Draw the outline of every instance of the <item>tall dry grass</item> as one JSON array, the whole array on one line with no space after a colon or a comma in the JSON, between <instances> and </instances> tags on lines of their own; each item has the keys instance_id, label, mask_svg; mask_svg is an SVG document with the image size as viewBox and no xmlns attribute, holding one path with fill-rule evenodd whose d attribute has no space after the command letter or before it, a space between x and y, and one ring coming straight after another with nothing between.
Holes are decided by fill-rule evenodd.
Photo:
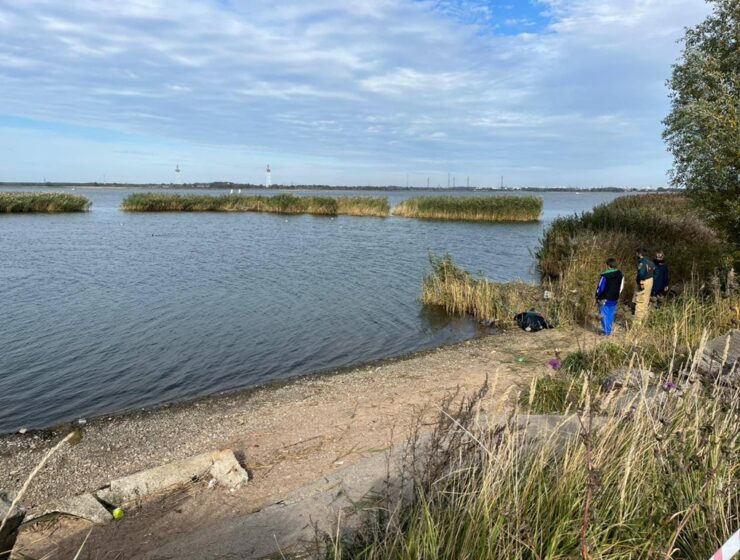
<instances>
[{"instance_id":1,"label":"tall dry grass","mask_svg":"<svg viewBox=\"0 0 740 560\"><path fill-rule=\"evenodd\" d=\"M209 195L166 193L134 193L125 198L121 206L123 210L141 212L164 212L171 211L194 212L265 212L291 214L337 215L341 214L357 216L387 216L389 212L389 205L386 198L378 197L337 197L315 196L298 196L291 194L282 194L271 196L230 194L226 195Z\"/></svg>"},{"instance_id":2,"label":"tall dry grass","mask_svg":"<svg viewBox=\"0 0 740 560\"><path fill-rule=\"evenodd\" d=\"M704 287L691 283L685 286L682 294L652 309L646 321L625 331L621 337L613 336L594 347L573 352L564 359L560 370L535 379L532 384L521 396L521 402L537 413L562 413L582 407L583 385L587 377L595 395L611 385L614 371L639 363L645 370L658 377L673 378L689 367L705 337L714 338L740 326L740 294L734 286L722 291L718 286L708 292Z\"/></svg>"},{"instance_id":3,"label":"tall dry grass","mask_svg":"<svg viewBox=\"0 0 740 560\"><path fill-rule=\"evenodd\" d=\"M355 196L353 197L337 197L337 213L341 215L387 217L390 212L390 205L387 197L369 197Z\"/></svg>"},{"instance_id":4,"label":"tall dry grass","mask_svg":"<svg viewBox=\"0 0 740 560\"><path fill-rule=\"evenodd\" d=\"M476 277L455 265L451 255L440 257L430 255L431 272L423 279L421 300L423 304L443 307L448 313L459 315L469 314L477 319L502 327L515 325L514 315L535 305L540 299L540 290L535 286L521 282L495 283L483 277Z\"/></svg>"},{"instance_id":5,"label":"tall dry grass","mask_svg":"<svg viewBox=\"0 0 740 560\"><path fill-rule=\"evenodd\" d=\"M543 202L540 197L528 196L436 196L432 197L416 197L403 200L393 211L394 215L426 219L472 221L507 222L531 222L538 221L542 212Z\"/></svg>"},{"instance_id":6,"label":"tall dry grass","mask_svg":"<svg viewBox=\"0 0 740 560\"><path fill-rule=\"evenodd\" d=\"M89 210L92 201L83 196L60 192L0 192L0 213L50 213L83 212Z\"/></svg>"},{"instance_id":7,"label":"tall dry grass","mask_svg":"<svg viewBox=\"0 0 740 560\"><path fill-rule=\"evenodd\" d=\"M607 257L615 257L631 279L636 266L634 255L636 247L644 247L652 254L658 250L664 251L674 281L679 283L697 276L704 278L712 275L719 269L727 269L731 264L731 248L699 216L688 198L675 194L651 194L623 196L579 215L558 218L547 229L536 252L539 267L544 277L559 278L568 273L567 267L592 255L591 261L600 259L599 267Z\"/></svg>"},{"instance_id":8,"label":"tall dry grass","mask_svg":"<svg viewBox=\"0 0 740 560\"><path fill-rule=\"evenodd\" d=\"M643 386L633 393L623 390L612 397L597 417L589 383L582 384L582 400L573 417L562 417L560 430L543 430L544 417L528 417L516 410L506 423L491 428L468 412L475 407L443 411L427 446L414 439L415 450L405 468L404 479L411 481L412 491L388 499L370 512L364 529L333 542L328 556L338 559L415 560L420 558L493 560L588 559L681 559L706 560L740 525L740 452L740 388L694 382L698 375L693 361L684 368L678 388L666 390ZM636 371L645 365L634 361Z\"/></svg>"},{"instance_id":9,"label":"tall dry grass","mask_svg":"<svg viewBox=\"0 0 740 560\"><path fill-rule=\"evenodd\" d=\"M337 215L337 202L334 198L328 197L311 196L301 197L289 194L281 194L269 197L257 195L208 195L165 193L134 193L124 199L121 206L122 210L140 212L162 212L171 211L194 212L268 212L292 214L302 214Z\"/></svg>"}]
</instances>

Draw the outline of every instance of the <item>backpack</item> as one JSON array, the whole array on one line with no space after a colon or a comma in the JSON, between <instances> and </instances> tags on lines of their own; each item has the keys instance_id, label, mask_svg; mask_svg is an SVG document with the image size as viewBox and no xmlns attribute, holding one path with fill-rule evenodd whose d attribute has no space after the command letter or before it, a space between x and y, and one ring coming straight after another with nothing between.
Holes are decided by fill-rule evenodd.
<instances>
[{"instance_id":1,"label":"backpack","mask_svg":"<svg viewBox=\"0 0 740 560\"><path fill-rule=\"evenodd\" d=\"M514 317L519 327L528 332L535 332L549 328L554 328L553 325L546 321L544 317L533 310L525 312L521 312Z\"/></svg>"}]
</instances>

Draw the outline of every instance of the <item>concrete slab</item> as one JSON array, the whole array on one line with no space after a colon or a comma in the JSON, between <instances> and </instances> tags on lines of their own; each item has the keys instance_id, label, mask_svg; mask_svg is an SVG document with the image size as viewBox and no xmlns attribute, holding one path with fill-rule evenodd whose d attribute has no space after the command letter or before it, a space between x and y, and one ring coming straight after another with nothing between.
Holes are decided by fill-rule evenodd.
<instances>
[{"instance_id":1,"label":"concrete slab","mask_svg":"<svg viewBox=\"0 0 740 560\"><path fill-rule=\"evenodd\" d=\"M144 558L148 560L193 560L207 558L232 558L249 559L295 557L309 557L317 552L316 537L325 534L336 534L338 525L342 532L350 532L364 522L368 513L374 511L377 505L375 498L390 491L394 501L413 488L409 485L402 487L396 475L404 458L404 446L400 446L385 454L379 454L357 464L346 467L297 490L278 502L248 515L220 521L185 534L149 552ZM561 444L579 435L581 428L577 416L542 415L520 418L517 426L534 445L541 439L555 434ZM504 415L484 420L484 425L495 426L508 418Z\"/></svg>"},{"instance_id":2,"label":"concrete slab","mask_svg":"<svg viewBox=\"0 0 740 560\"><path fill-rule=\"evenodd\" d=\"M730 386L735 386L740 380L740 329L734 329L726 334L716 337L707 343L698 365L699 370L707 374L713 378L719 378L720 382Z\"/></svg>"},{"instance_id":3,"label":"concrete slab","mask_svg":"<svg viewBox=\"0 0 740 560\"><path fill-rule=\"evenodd\" d=\"M174 487L183 485L199 479L210 477L214 478L221 484L229 488L237 487L247 482L249 474L240 466L232 450L220 450L195 456L185 460L167 464L111 481L109 486L96 492L95 495L104 501L117 506L133 505L150 496L166 492Z\"/></svg>"},{"instance_id":4,"label":"concrete slab","mask_svg":"<svg viewBox=\"0 0 740 560\"><path fill-rule=\"evenodd\" d=\"M90 493L69 497L46 504L27 517L26 521L30 521L52 514L64 514L88 520L94 523L106 523L113 519L109 511Z\"/></svg>"},{"instance_id":5,"label":"concrete slab","mask_svg":"<svg viewBox=\"0 0 740 560\"><path fill-rule=\"evenodd\" d=\"M374 492L384 491L387 456L380 454L357 465L343 469L295 492L279 502L250 515L221 521L190 533L151 552L144 557L148 560L177 560L212 558L271 558L302 554L315 548L316 534L335 533L337 521L344 530L355 527L362 521L363 508L358 504Z\"/></svg>"}]
</instances>

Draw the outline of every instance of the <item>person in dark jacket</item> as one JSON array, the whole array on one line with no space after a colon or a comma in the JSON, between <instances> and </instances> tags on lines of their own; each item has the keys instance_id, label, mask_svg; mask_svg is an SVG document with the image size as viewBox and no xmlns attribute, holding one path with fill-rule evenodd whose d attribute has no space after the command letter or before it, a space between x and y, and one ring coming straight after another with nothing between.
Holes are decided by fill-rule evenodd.
<instances>
[{"instance_id":1,"label":"person in dark jacket","mask_svg":"<svg viewBox=\"0 0 740 560\"><path fill-rule=\"evenodd\" d=\"M612 332L613 324L619 298L624 286L624 275L617 269L617 261L613 257L606 260L607 269L601 273L600 280L596 292L596 298L601 319L602 335L609 336Z\"/></svg>"},{"instance_id":2,"label":"person in dark jacket","mask_svg":"<svg viewBox=\"0 0 740 560\"><path fill-rule=\"evenodd\" d=\"M643 248L636 250L636 257L638 260L636 282L635 292L633 298L633 303L635 307L635 323L639 324L647 317L653 284L653 277L655 269L655 263L647 256L647 252Z\"/></svg>"},{"instance_id":3,"label":"person in dark jacket","mask_svg":"<svg viewBox=\"0 0 740 560\"><path fill-rule=\"evenodd\" d=\"M665 261L664 255L662 251L657 251L655 257L655 269L653 275L653 284L651 294L652 297L661 297L665 296L669 288L669 276L668 267Z\"/></svg>"}]
</instances>

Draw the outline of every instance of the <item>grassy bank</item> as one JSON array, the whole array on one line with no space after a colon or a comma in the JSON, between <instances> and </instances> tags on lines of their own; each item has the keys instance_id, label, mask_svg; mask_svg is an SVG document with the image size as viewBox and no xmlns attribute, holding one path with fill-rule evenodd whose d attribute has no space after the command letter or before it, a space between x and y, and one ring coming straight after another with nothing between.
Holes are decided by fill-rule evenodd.
<instances>
[{"instance_id":1,"label":"grassy bank","mask_svg":"<svg viewBox=\"0 0 740 560\"><path fill-rule=\"evenodd\" d=\"M508 222L531 222L538 221L542 212L543 202L541 198L532 196L467 196L463 197L441 196L433 197L414 197L403 201L394 209L393 213L399 216L429 219L471 221Z\"/></svg>"},{"instance_id":2,"label":"grassy bank","mask_svg":"<svg viewBox=\"0 0 740 560\"><path fill-rule=\"evenodd\" d=\"M297 196L290 194L281 194L273 196L251 195L187 195L168 193L134 193L125 198L121 206L122 210L141 212L263 212L293 214L335 215L342 214L361 216L383 216L388 214L388 199L368 197L349 197L345 200L340 197L306 196Z\"/></svg>"},{"instance_id":3,"label":"grassy bank","mask_svg":"<svg viewBox=\"0 0 740 560\"><path fill-rule=\"evenodd\" d=\"M559 312L561 320L582 323L593 308L593 293L599 274L605 267L604 261L608 257L615 257L626 277L624 300L630 300L634 289L635 249L642 246L652 255L659 250L664 251L669 268L673 287L678 288L687 283L703 284L714 278L725 277L731 266L732 254L729 246L697 215L691 202L683 196L674 194L651 194L620 197L609 203L598 206L591 211L575 216L559 218L547 229L536 252L538 264L546 285L550 285L561 304Z\"/></svg>"},{"instance_id":4,"label":"grassy bank","mask_svg":"<svg viewBox=\"0 0 740 560\"><path fill-rule=\"evenodd\" d=\"M493 430L476 423L476 399L458 408L445 409L427 446L412 442L404 477L413 488L400 503L389 497L375 508L363 530L332 543L330 554L334 559L413 560L420 558L519 559L707 559L737 528L740 518L739 454L740 396L738 389L696 383L683 385L681 390L667 390L651 400L648 391L623 396L625 400L613 399L602 416L596 416L587 399L571 422L571 436L567 439L543 436L533 446L520 425L532 422L518 413ZM688 377L697 374L690 367L683 373Z\"/></svg>"},{"instance_id":5,"label":"grassy bank","mask_svg":"<svg viewBox=\"0 0 740 560\"><path fill-rule=\"evenodd\" d=\"M83 196L64 193L22 192L0 192L0 213L49 213L82 212L87 211L91 204L90 200Z\"/></svg>"},{"instance_id":6,"label":"grassy bank","mask_svg":"<svg viewBox=\"0 0 740 560\"><path fill-rule=\"evenodd\" d=\"M607 398L610 390L619 377L614 371L623 371L632 364L639 364L642 369L650 372L654 384L658 378L677 379L687 369L706 339L722 335L739 326L740 293L736 290L724 291L717 288L709 293L694 285L688 285L684 292L673 300L652 310L645 324L629 330L624 336L606 341L592 349L572 353L563 360L561 369L536 379L530 387L522 393L521 403L534 413L560 413L573 412L584 406L584 385L588 383L592 392L590 397L597 407Z\"/></svg>"},{"instance_id":7,"label":"grassy bank","mask_svg":"<svg viewBox=\"0 0 740 560\"><path fill-rule=\"evenodd\" d=\"M526 559L565 558L655 559L707 558L740 526L740 388L706 377L696 366L707 340L739 326L740 293L727 266L732 251L692 211L687 199L660 195L622 198L580 216L558 220L546 231L538 254L544 285L514 301L515 288L473 276L455 266L450 257L432 260L432 272L424 279L422 301L506 325L513 314L532 305L562 324L595 316L594 288L605 258L616 255L630 281L634 267L634 251L637 246L664 250L671 268L674 296L651 310L647 320L595 346L563 357L560 368L538 378L520 395L519 408L506 424L490 430L475 423L477 404L473 401L443 412L427 447L412 437L404 478L414 488L400 500L390 494L362 530L330 544L332 558L393 559L436 558ZM529 445L520 426L520 413L577 415L574 435L569 439L550 437ZM546 287L553 295L547 300L537 300Z\"/></svg>"}]
</instances>

